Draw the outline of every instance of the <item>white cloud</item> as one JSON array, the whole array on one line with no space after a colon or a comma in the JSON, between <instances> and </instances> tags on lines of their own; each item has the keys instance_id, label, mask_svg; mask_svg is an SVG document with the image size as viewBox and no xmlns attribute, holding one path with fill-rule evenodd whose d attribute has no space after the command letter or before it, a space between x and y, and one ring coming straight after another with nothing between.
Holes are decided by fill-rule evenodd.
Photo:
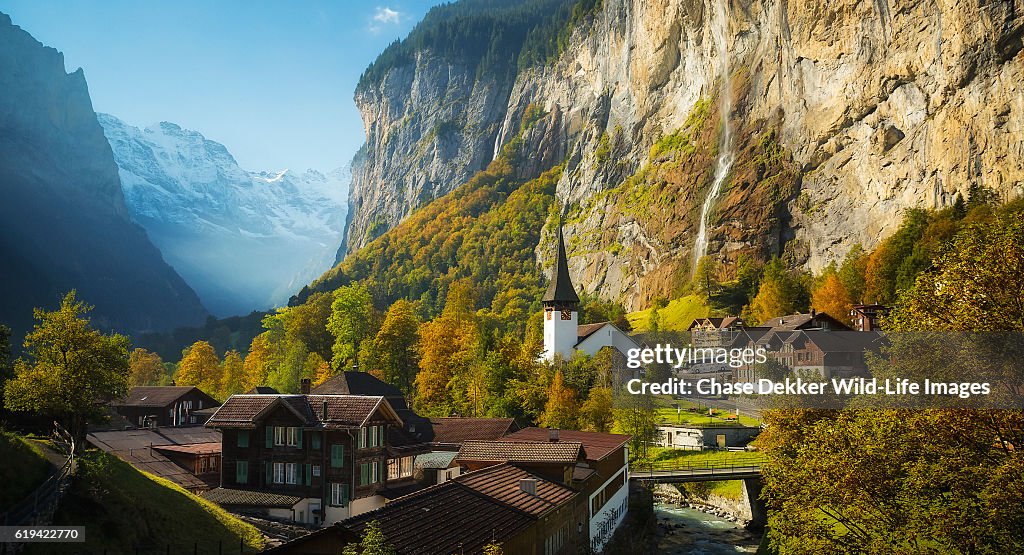
<instances>
[{"instance_id":1,"label":"white cloud","mask_svg":"<svg viewBox=\"0 0 1024 555\"><path fill-rule=\"evenodd\" d=\"M402 12L390 8L386 6L377 6L377 8L374 12L373 22L370 26L371 31L380 31L382 25L396 25L401 23Z\"/></svg>"}]
</instances>

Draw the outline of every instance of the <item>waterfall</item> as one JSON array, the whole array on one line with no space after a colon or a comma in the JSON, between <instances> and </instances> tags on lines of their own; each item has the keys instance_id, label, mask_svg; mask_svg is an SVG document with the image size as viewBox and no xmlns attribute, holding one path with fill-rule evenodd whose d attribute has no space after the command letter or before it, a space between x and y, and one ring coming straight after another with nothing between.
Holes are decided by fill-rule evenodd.
<instances>
[{"instance_id":1,"label":"waterfall","mask_svg":"<svg viewBox=\"0 0 1024 555\"><path fill-rule=\"evenodd\" d=\"M732 104L730 85L730 70L727 43L728 13L726 4L729 0L715 0L714 11L714 18L711 25L711 31L716 44L720 67L720 84L721 88L719 96L720 114L722 130L719 139L719 152L712 186L705 199L701 211L699 228L694 247L693 269L695 270L700 259L707 254L708 242L707 234L708 218L712 205L720 193L734 161L734 154L729 120Z\"/></svg>"}]
</instances>

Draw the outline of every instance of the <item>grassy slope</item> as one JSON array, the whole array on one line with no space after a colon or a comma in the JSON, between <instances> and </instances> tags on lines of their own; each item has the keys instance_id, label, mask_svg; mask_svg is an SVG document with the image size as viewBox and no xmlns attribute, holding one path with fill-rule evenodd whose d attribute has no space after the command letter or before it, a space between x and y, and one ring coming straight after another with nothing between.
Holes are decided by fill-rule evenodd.
<instances>
[{"instance_id":1,"label":"grassy slope","mask_svg":"<svg viewBox=\"0 0 1024 555\"><path fill-rule=\"evenodd\" d=\"M667 331L685 331L694 319L708 316L710 309L699 296L691 295L669 301L667 306L659 310L659 329ZM648 331L651 308L628 314L627 318L635 331Z\"/></svg>"},{"instance_id":2,"label":"grassy slope","mask_svg":"<svg viewBox=\"0 0 1024 555\"><path fill-rule=\"evenodd\" d=\"M193 542L198 542L199 553L218 553L218 542L223 542L224 553L237 553L240 539L247 545L246 552L255 552L263 547L264 540L256 529L229 514L218 506L190 493L169 481L137 470L114 456L99 452L89 452L80 458L79 472L74 485L55 516L55 525L80 525L86 528L86 544L41 544L45 549L31 550L27 553L74 553L85 549L111 553L133 553L135 548L165 553L169 544L171 553L192 553Z\"/></svg>"},{"instance_id":3,"label":"grassy slope","mask_svg":"<svg viewBox=\"0 0 1024 555\"><path fill-rule=\"evenodd\" d=\"M49 464L37 446L12 433L6 432L0 432L0 485L0 510L4 510L23 499L28 495L41 483L46 479L50 472Z\"/></svg>"}]
</instances>

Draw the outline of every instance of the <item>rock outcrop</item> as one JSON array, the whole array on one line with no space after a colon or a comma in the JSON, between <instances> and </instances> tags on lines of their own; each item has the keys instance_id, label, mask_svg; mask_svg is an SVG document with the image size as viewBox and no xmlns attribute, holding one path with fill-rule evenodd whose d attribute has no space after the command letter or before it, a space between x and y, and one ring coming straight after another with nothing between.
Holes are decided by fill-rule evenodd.
<instances>
[{"instance_id":1,"label":"rock outcrop","mask_svg":"<svg viewBox=\"0 0 1024 555\"><path fill-rule=\"evenodd\" d=\"M938 3L929 1L647 0L603 0L599 10L578 24L554 63L518 70L506 96L504 82L472 79L429 51L419 53L414 62L394 69L377 91L356 93L367 129L367 156L353 183L350 247L358 247L433 196L448 191L490 159L497 147L513 138L529 105L544 108L546 134L524 138L527 152L558 150L566 166L556 194L564 205L572 275L581 289L624 302L629 309L642 308L651 297L670 294L691 268L700 207L709 188L722 124L731 126L737 159L709 218L709 253L728 265L742 255L783 255L789 263L819 270L858 243L869 248L896 229L906 208L947 206L974 184L991 188L1007 199L1024 194L1024 10L1013 0ZM722 94L730 94L732 110L723 124L717 113ZM724 65L713 38L717 32L725 38L730 63ZM538 259L550 257L550 240L538 246ZM443 135L438 121L459 122Z\"/></svg>"}]
</instances>

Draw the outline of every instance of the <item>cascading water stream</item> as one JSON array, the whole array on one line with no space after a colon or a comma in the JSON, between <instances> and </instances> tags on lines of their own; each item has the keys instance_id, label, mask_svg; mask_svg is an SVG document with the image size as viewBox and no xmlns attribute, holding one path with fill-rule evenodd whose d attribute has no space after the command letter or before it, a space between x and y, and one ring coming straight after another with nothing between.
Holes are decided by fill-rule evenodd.
<instances>
[{"instance_id":1,"label":"cascading water stream","mask_svg":"<svg viewBox=\"0 0 1024 555\"><path fill-rule=\"evenodd\" d=\"M732 107L731 91L729 82L730 70L727 43L728 14L726 4L729 0L715 0L714 19L711 26L712 35L716 43L720 66L721 87L719 104L722 130L719 139L719 153L712 185L704 201L701 211L699 227L694 246L693 270L695 270L701 258L707 254L708 242L708 218L712 205L719 195L734 162L734 156L729 117Z\"/></svg>"}]
</instances>

